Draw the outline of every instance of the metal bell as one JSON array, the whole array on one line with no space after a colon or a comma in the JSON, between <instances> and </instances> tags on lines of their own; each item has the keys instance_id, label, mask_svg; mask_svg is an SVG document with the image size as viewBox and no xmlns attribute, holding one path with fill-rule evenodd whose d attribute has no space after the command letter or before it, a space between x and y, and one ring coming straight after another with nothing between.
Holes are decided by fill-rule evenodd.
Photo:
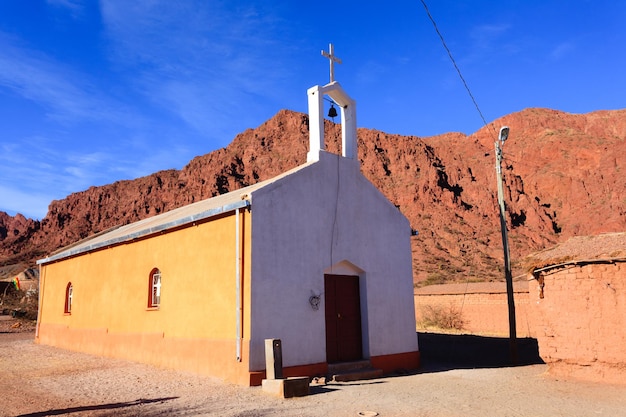
<instances>
[{"instance_id":1,"label":"metal bell","mask_svg":"<svg viewBox=\"0 0 626 417\"><path fill-rule=\"evenodd\" d=\"M331 104L331 108L329 109L328 116L329 117L335 119L333 118L338 116L338 115L337 111L333 104Z\"/></svg>"}]
</instances>

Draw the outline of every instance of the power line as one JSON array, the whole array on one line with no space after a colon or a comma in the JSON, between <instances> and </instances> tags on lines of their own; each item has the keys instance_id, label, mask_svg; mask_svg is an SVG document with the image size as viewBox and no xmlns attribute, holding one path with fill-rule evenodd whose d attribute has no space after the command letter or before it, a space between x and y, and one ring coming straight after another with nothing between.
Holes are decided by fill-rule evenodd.
<instances>
[{"instance_id":1,"label":"power line","mask_svg":"<svg viewBox=\"0 0 626 417\"><path fill-rule=\"evenodd\" d=\"M478 104L472 93L457 64L440 31L425 2L425 0L421 0L422 5L423 5L428 16L434 27L434 28L440 39L460 78L471 99L483 122L486 127L488 124L480 109ZM496 133L495 129L492 125L495 134Z\"/></svg>"}]
</instances>

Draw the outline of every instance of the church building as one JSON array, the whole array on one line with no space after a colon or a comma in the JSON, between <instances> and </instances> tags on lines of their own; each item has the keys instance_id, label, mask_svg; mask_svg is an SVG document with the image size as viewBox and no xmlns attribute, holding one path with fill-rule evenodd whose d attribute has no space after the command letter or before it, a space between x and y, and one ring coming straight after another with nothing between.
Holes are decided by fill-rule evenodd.
<instances>
[{"instance_id":1,"label":"church building","mask_svg":"<svg viewBox=\"0 0 626 417\"><path fill-rule=\"evenodd\" d=\"M210 375L243 385L259 385L265 374L265 339L281 339L284 376L315 376L327 374L330 364L364 360L385 372L414 369L420 364L415 323L409 222L395 206L361 174L357 152L356 103L331 76L331 83L308 89L310 145L306 163L272 179L98 234L38 261L40 268L40 298L36 342L73 350ZM341 109L342 143L341 156L325 151L323 102L327 96Z\"/></svg>"}]
</instances>

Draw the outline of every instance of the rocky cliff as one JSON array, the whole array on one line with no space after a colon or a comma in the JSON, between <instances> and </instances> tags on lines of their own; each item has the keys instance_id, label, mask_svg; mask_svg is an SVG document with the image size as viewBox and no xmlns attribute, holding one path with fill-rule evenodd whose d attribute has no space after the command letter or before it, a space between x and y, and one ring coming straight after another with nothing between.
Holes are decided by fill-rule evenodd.
<instances>
[{"instance_id":1,"label":"rocky cliff","mask_svg":"<svg viewBox=\"0 0 626 417\"><path fill-rule=\"evenodd\" d=\"M605 111L576 115L545 109L529 109L504 117L469 136L459 133L450 133L432 137L399 136L368 129L358 129L359 156L362 171L409 219L413 228L420 232L412 241L415 281L421 284L453 281L502 279L502 247L497 207L494 144L500 126L509 125L511 134L504 146L503 170L511 249L515 275L521 273L517 261L524 255L574 236L626 230L626 180L620 171L626 169L626 111ZM145 177L87 189L51 203L46 217L40 221L0 213L0 265L21 262L29 263L50 252L113 226L131 222L269 178L305 162L308 148L308 116L284 110L257 128L243 131L225 148L195 158L181 170L161 171ZM327 151L339 152L340 126L326 121Z\"/></svg>"}]
</instances>

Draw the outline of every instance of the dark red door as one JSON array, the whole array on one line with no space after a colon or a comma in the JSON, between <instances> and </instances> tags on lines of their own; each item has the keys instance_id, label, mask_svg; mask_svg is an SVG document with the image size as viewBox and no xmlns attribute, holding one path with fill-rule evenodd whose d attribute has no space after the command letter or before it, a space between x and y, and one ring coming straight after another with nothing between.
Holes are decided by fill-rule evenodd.
<instances>
[{"instance_id":1,"label":"dark red door","mask_svg":"<svg viewBox=\"0 0 626 417\"><path fill-rule=\"evenodd\" d=\"M327 362L332 363L353 361L362 359L362 337L361 322L359 276L325 275L325 298Z\"/></svg>"}]
</instances>

